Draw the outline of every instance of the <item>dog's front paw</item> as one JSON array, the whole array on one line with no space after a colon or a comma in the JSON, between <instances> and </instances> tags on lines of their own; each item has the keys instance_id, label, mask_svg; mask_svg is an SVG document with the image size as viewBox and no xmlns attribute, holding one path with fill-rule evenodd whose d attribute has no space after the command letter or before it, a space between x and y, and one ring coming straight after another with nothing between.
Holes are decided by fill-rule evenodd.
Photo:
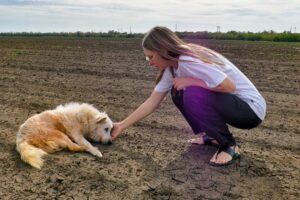
<instances>
[{"instance_id":1,"label":"dog's front paw","mask_svg":"<svg viewBox=\"0 0 300 200\"><path fill-rule=\"evenodd\" d=\"M101 158L103 157L102 153L96 148L93 148L91 153L95 156Z\"/></svg>"},{"instance_id":2,"label":"dog's front paw","mask_svg":"<svg viewBox=\"0 0 300 200\"><path fill-rule=\"evenodd\" d=\"M103 156L101 152L99 151L94 155L100 158L104 157Z\"/></svg>"}]
</instances>

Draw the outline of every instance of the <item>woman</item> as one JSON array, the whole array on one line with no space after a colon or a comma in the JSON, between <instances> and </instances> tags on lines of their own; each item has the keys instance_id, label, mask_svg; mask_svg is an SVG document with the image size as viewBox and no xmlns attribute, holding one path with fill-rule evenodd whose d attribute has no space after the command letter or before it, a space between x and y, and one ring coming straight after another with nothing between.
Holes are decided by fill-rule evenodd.
<instances>
[{"instance_id":1,"label":"woman","mask_svg":"<svg viewBox=\"0 0 300 200\"><path fill-rule=\"evenodd\" d=\"M233 136L230 132L227 124L239 128L246 129L250 129L259 125L265 117L266 111L266 105L265 100L248 78L235 66L223 56L214 51L199 45L189 44L177 37L175 33L165 27L154 27L147 33L143 39L142 45L146 58L151 66L153 66L159 70L159 75L157 79L155 88L149 98L124 120L120 122L114 123L112 134L114 140L123 130L152 113L159 105L170 90L171 92L173 101L185 118L191 127L194 133L201 136L191 141L192 143L203 144L217 144L219 148L210 161L210 164L216 166L222 166L230 164L235 160L240 157L239 149Z\"/></svg>"}]
</instances>

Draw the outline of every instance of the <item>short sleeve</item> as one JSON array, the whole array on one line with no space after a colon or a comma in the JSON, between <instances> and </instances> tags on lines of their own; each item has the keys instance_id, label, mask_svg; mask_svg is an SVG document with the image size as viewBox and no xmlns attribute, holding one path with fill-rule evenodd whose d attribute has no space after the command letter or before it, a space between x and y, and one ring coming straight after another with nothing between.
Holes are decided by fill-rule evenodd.
<instances>
[{"instance_id":1,"label":"short sleeve","mask_svg":"<svg viewBox=\"0 0 300 200\"><path fill-rule=\"evenodd\" d=\"M171 90L172 86L172 82L173 78L169 67L164 71L164 73L162 77L158 84L155 86L154 91L159 92L166 92L170 90Z\"/></svg>"},{"instance_id":2,"label":"short sleeve","mask_svg":"<svg viewBox=\"0 0 300 200\"><path fill-rule=\"evenodd\" d=\"M217 87L220 83L222 83L227 76L220 68L219 66L215 66L211 64L205 63L199 60L200 59L193 58L186 56L184 56L183 60L179 62L180 77L181 76L185 76L192 77L198 79L203 80L209 88L213 88Z\"/></svg>"}]
</instances>

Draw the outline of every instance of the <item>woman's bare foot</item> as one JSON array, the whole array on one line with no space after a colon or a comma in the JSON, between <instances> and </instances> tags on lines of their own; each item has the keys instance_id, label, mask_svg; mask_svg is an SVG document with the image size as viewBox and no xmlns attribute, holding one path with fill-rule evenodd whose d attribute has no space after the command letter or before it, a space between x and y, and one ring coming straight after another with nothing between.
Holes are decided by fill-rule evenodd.
<instances>
[{"instance_id":1,"label":"woman's bare foot","mask_svg":"<svg viewBox=\"0 0 300 200\"><path fill-rule=\"evenodd\" d=\"M233 159L235 159L235 157L240 155L240 149L237 145L229 147L234 151L232 151L233 153L231 155L227 152L223 151L219 152L217 151L211 159L210 162L211 164L216 165L230 164Z\"/></svg>"},{"instance_id":2,"label":"woman's bare foot","mask_svg":"<svg viewBox=\"0 0 300 200\"><path fill-rule=\"evenodd\" d=\"M210 137L205 134L203 134L195 138L189 139L188 142L192 144L205 145L218 145L218 142L214 139Z\"/></svg>"}]
</instances>

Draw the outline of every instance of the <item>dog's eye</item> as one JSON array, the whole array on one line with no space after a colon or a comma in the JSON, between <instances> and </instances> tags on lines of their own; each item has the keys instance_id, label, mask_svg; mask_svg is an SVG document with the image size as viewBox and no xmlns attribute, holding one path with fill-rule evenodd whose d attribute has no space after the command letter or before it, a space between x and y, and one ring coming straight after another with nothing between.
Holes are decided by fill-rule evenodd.
<instances>
[{"instance_id":1,"label":"dog's eye","mask_svg":"<svg viewBox=\"0 0 300 200\"><path fill-rule=\"evenodd\" d=\"M108 132L109 128L105 128L105 130L104 128L105 132Z\"/></svg>"}]
</instances>

